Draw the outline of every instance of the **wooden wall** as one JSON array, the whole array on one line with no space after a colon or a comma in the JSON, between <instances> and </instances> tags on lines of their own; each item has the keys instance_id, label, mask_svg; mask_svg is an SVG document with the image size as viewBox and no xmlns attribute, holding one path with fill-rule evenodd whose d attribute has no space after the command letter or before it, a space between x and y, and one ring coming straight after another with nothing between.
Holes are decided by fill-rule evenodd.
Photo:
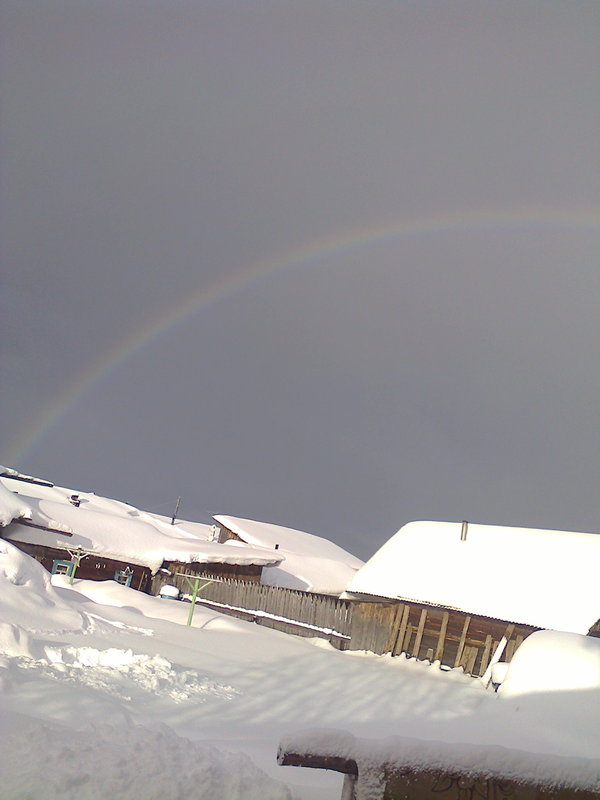
<instances>
[{"instance_id":1,"label":"wooden wall","mask_svg":"<svg viewBox=\"0 0 600 800\"><path fill-rule=\"evenodd\" d=\"M133 571L131 587L142 591L147 590L150 584L151 573L149 568L91 554L82 560L76 571L76 578L100 581L101 580L113 580L116 571L128 568ZM16 547L34 558L51 573L54 560L70 560L69 553L63 549L25 543L9 540Z\"/></svg>"},{"instance_id":2,"label":"wooden wall","mask_svg":"<svg viewBox=\"0 0 600 800\"><path fill-rule=\"evenodd\" d=\"M438 661L449 667L461 666L470 674L483 675L499 641L506 635L509 640L501 660L510 661L516 649L527 635L539 629L531 626L513 624L503 621L415 603L355 602L352 608L351 642L350 649L369 650L376 653L406 654L423 660Z\"/></svg>"},{"instance_id":3,"label":"wooden wall","mask_svg":"<svg viewBox=\"0 0 600 800\"><path fill-rule=\"evenodd\" d=\"M168 570L170 575L161 570L154 576L149 590L150 594L159 594L161 587L165 584L177 586L183 592L189 592L189 585L184 578L178 577L176 573L185 573L192 577L197 576L213 576L221 579L236 580L247 582L251 584L259 584L262 573L262 566L254 565L209 564L197 562L187 563L171 561L165 561L162 566L162 570Z\"/></svg>"}]
</instances>

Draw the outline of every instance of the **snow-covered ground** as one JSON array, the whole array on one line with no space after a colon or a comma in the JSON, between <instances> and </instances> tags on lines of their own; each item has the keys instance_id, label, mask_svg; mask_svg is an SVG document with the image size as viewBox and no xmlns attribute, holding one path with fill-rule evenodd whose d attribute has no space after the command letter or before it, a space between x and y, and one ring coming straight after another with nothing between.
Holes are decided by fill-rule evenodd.
<instances>
[{"instance_id":1,"label":"snow-covered ground","mask_svg":"<svg viewBox=\"0 0 600 800\"><path fill-rule=\"evenodd\" d=\"M7 542L0 541L0 633L1 775L9 797L93 799L107 793L122 798L155 797L190 798L190 784L197 782L194 797L201 800L266 798L320 800L337 796L341 776L279 767L275 759L280 739L291 731L316 726L348 727L366 735L376 735L412 716L442 720L467 713L489 699L478 683L457 672L447 675L434 668L406 660L337 651L325 642L294 637L197 607L192 628L185 627L188 605L145 595L112 582L75 581L72 587L59 576L50 577L41 566Z\"/></svg>"},{"instance_id":2,"label":"snow-covered ground","mask_svg":"<svg viewBox=\"0 0 600 800\"><path fill-rule=\"evenodd\" d=\"M600 708L600 641L576 636L557 645L573 653L571 667L552 667L556 634L541 634L518 653L499 694L484 690L480 680L408 659L334 650L327 642L294 637L197 607L192 627L186 627L188 605L143 594L113 582L75 581L71 587L62 576L51 577L38 563L0 539L0 772L3 796L15 800L95 800L100 797L213 800L323 800L340 796L341 778L339 774L277 766L276 757L279 742L359 743L360 752L376 756L394 751L425 761L430 757L467 765L475 759L489 758L502 769L556 770L556 777L575 773L588 785L600 784L600 737L596 734Z\"/></svg>"}]
</instances>

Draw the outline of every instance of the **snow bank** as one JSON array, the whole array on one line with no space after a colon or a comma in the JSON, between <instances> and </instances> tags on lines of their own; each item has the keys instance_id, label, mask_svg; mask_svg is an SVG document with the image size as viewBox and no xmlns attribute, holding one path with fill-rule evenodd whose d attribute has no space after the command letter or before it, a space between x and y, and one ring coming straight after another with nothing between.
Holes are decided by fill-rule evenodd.
<instances>
[{"instance_id":1,"label":"snow bank","mask_svg":"<svg viewBox=\"0 0 600 800\"><path fill-rule=\"evenodd\" d=\"M539 631L527 637L517 651L508 667L507 674L499 691L502 696L506 697L553 692L570 692L570 702L576 702L577 690L594 690L597 694L597 713L600 713L600 639L576 634L551 631Z\"/></svg>"},{"instance_id":2,"label":"snow bank","mask_svg":"<svg viewBox=\"0 0 600 800\"><path fill-rule=\"evenodd\" d=\"M100 725L93 730L67 730L32 722L16 732L5 736L0 757L3 796L28 800L39 798L46 800L104 800L108 797L117 797L121 800L165 800L214 800L219 797L231 800L294 800L286 787L266 775L245 755L221 752L209 746L192 742L165 728L157 731L133 726Z\"/></svg>"},{"instance_id":3,"label":"snow bank","mask_svg":"<svg viewBox=\"0 0 600 800\"><path fill-rule=\"evenodd\" d=\"M346 588L349 593L409 600L454 608L470 613L557 630L586 633L600 616L600 594L596 567L600 560L600 535L596 534L468 524L466 540L461 540L461 523L411 522L403 527L358 571Z\"/></svg>"},{"instance_id":4,"label":"snow bank","mask_svg":"<svg viewBox=\"0 0 600 800\"><path fill-rule=\"evenodd\" d=\"M340 594L359 568L363 565L362 561L327 539L308 533L272 524L222 515L214 516L216 522L236 534L245 542L259 547L275 549L285 557L283 565L266 568L263 572L262 582L269 585L335 595Z\"/></svg>"},{"instance_id":5,"label":"snow bank","mask_svg":"<svg viewBox=\"0 0 600 800\"><path fill-rule=\"evenodd\" d=\"M82 614L60 597L51 584L50 575L40 564L8 542L0 539L0 621L23 628L31 632L55 631L79 631L85 627L86 621ZM1 641L6 644L6 630L4 637Z\"/></svg>"},{"instance_id":6,"label":"snow bank","mask_svg":"<svg viewBox=\"0 0 600 800\"><path fill-rule=\"evenodd\" d=\"M31 510L25 502L7 488L0 482L0 527L6 526L15 519L22 518L31 518Z\"/></svg>"}]
</instances>

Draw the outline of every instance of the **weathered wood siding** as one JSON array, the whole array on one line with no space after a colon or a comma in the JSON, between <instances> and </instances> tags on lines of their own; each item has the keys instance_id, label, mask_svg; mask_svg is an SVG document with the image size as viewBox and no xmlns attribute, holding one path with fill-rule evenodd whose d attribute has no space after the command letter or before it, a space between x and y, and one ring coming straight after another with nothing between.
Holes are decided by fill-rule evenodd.
<instances>
[{"instance_id":1,"label":"weathered wood siding","mask_svg":"<svg viewBox=\"0 0 600 800\"><path fill-rule=\"evenodd\" d=\"M259 583L262 573L262 566L252 565L210 564L198 562L187 563L172 561L165 561L158 573L154 576L149 590L151 594L159 594L161 587L165 584L175 585L184 592L188 592L188 585L185 580L177 577L177 573L186 573L192 576L205 576L212 575L220 578L236 580L252 583Z\"/></svg>"},{"instance_id":2,"label":"weathered wood siding","mask_svg":"<svg viewBox=\"0 0 600 800\"><path fill-rule=\"evenodd\" d=\"M82 560L76 571L75 578L99 581L104 580L113 580L117 570L124 570L128 568L133 572L131 584L132 588L143 591L147 590L150 584L151 573L149 568L91 554ZM25 543L9 540L14 546L31 556L51 573L54 560L70 561L70 557L68 551L58 548L51 548L44 546Z\"/></svg>"},{"instance_id":3,"label":"weathered wood siding","mask_svg":"<svg viewBox=\"0 0 600 800\"><path fill-rule=\"evenodd\" d=\"M412 603L357 602L352 605L352 617L350 649L369 650L376 653L406 654L422 660L437 661L448 667L462 666L466 672L476 675L484 673L499 642L505 636L509 639L501 660L509 662L523 638L539 628L515 624L458 611Z\"/></svg>"}]
</instances>

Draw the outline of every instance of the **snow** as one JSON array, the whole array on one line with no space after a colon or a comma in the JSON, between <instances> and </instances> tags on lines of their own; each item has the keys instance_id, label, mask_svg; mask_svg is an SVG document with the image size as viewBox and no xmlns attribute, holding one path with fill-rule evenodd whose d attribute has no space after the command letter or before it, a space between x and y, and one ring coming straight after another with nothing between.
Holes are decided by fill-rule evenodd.
<instances>
[{"instance_id":1,"label":"snow","mask_svg":"<svg viewBox=\"0 0 600 800\"><path fill-rule=\"evenodd\" d=\"M20 498L10 491L0 482L0 527L6 526L16 519L23 518L31 519L31 510L27 504Z\"/></svg>"},{"instance_id":2,"label":"snow","mask_svg":"<svg viewBox=\"0 0 600 800\"><path fill-rule=\"evenodd\" d=\"M209 745L192 742L167 728L152 731L140 726L101 725L92 731L81 732L33 722L21 724L19 731L10 733L3 744L3 791L6 797L51 800L103 800L112 796L125 800L161 800L168 798L175 800L214 800L219 797L236 800L292 800L291 792L258 769L246 755L222 752Z\"/></svg>"},{"instance_id":3,"label":"snow","mask_svg":"<svg viewBox=\"0 0 600 800\"><path fill-rule=\"evenodd\" d=\"M509 665L500 690L502 695L508 697L553 692L570 692L570 703L576 702L577 693L589 690L600 693L600 638L546 630L536 632L527 638L515 654Z\"/></svg>"},{"instance_id":4,"label":"snow","mask_svg":"<svg viewBox=\"0 0 600 800\"><path fill-rule=\"evenodd\" d=\"M4 532L4 536L14 541L67 549L80 547L89 552L130 563L149 567L154 574L165 560L170 561L251 565L273 565L281 562L283 555L248 545L243 545L235 550L212 541L212 527L198 523L171 525L169 519L147 513L125 503L84 492L76 492L66 488L28 483L3 475L0 479L3 491L0 500L7 496L22 513L27 509L32 522L55 530L49 531L23 525L14 520ZM70 501L74 494L78 497L79 506ZM62 537L58 530L71 535Z\"/></svg>"},{"instance_id":5,"label":"snow","mask_svg":"<svg viewBox=\"0 0 600 800\"><path fill-rule=\"evenodd\" d=\"M216 515L215 521L239 536L244 542L265 548L275 549L285 557L283 564L266 568L263 572L262 580L265 584L325 594L339 595L362 565L362 561L327 539L308 533L272 524L223 515Z\"/></svg>"},{"instance_id":6,"label":"snow","mask_svg":"<svg viewBox=\"0 0 600 800\"><path fill-rule=\"evenodd\" d=\"M471 613L539 627L585 634L600 616L600 585L597 578L597 565L600 558L600 534L469 524L466 541L461 541L461 524L442 522L412 522L401 528L356 574L346 588L350 595L366 595L409 600L448 607Z\"/></svg>"},{"instance_id":7,"label":"snow","mask_svg":"<svg viewBox=\"0 0 600 800\"><path fill-rule=\"evenodd\" d=\"M278 745L358 758L368 777L376 782L380 760L493 775L531 777L584 788L600 786L600 741L596 731L600 710L600 640L571 633L542 631L526 639L509 666L495 665L494 680L502 686L497 694L458 669L446 671L412 659L336 650L326 641L291 636L197 605L191 627L186 626L190 605L143 594L113 581L68 581L63 575L52 576L8 541L0 539L0 766L4 794L26 800L158 797L242 800L324 800L341 794L340 775L279 767L275 759ZM79 507L70 502L73 490L23 481L4 475L3 513L12 519L2 532L7 535L126 555L131 562L157 565L159 560L214 552L216 558L274 557L285 555L289 578L332 587L333 562L353 573L361 562L320 537L260 523L221 518L250 530L251 543L214 543L212 527L149 514L117 501L78 491ZM591 581L595 540L592 535L535 532L522 538L524 560L511 559L512 579L519 563L541 565L522 574L523 584L538 592L550 558L540 543L564 560L557 598L545 596L548 616L558 620L558 606L583 602L581 628L597 586ZM463 556L472 565L485 556L489 580L497 553L502 563L498 536L470 525L466 542L459 542ZM513 579L510 596L479 585L481 601L505 612L523 602L528 614L539 607ZM460 536L460 526L424 523L442 528L422 535L422 550L450 559L457 544L443 541L450 534ZM377 554L369 589L395 588L396 549L387 557ZM17 521L27 511L34 523L74 531L73 537L29 527ZM455 600L478 601L471 584L457 581ZM501 529L509 553L517 544L512 529ZM567 541L578 553L577 581L570 575L574 562ZM302 573L303 560L315 573ZM447 600L454 588L447 584L444 596ZM409 530L408 545L419 536Z\"/></svg>"},{"instance_id":8,"label":"snow","mask_svg":"<svg viewBox=\"0 0 600 800\"><path fill-rule=\"evenodd\" d=\"M499 778L600 791L600 741L597 728L600 711L600 639L576 634L551 631L539 631L526 638L509 665L504 665L507 673L497 695L493 694L473 712L451 718L432 727L413 723L411 735L360 738L347 731L320 729L302 731L283 737L279 752L333 756L356 760L359 769L374 772L384 763L400 768L448 771L486 778Z\"/></svg>"},{"instance_id":9,"label":"snow","mask_svg":"<svg viewBox=\"0 0 600 800\"><path fill-rule=\"evenodd\" d=\"M163 584L160 589L159 596L164 598L168 598L177 600L180 596L180 590L178 587L168 584Z\"/></svg>"},{"instance_id":10,"label":"snow","mask_svg":"<svg viewBox=\"0 0 600 800\"><path fill-rule=\"evenodd\" d=\"M258 798L317 800L340 796L342 779L338 774L279 767L274 760L279 742L313 749L317 746L340 755L354 751L368 768L383 756L415 763L459 766L503 774L536 775L580 786L597 785L600 774L600 744L597 734L600 692L591 665L597 662L598 640L554 634L553 643L536 634L518 650L500 693L491 692L459 669L446 672L413 659L334 650L327 642L291 636L197 606L191 628L186 626L189 605L146 595L112 581L93 582L48 575L41 566L7 542L0 542L0 770L6 796L45 800L61 797L94 800L102 796L247 800ZM570 651L572 680L558 677L567 663L564 651ZM545 670L546 678L536 693L526 686L531 682ZM551 681L548 665L563 657ZM577 665L583 658L588 664L577 673Z\"/></svg>"}]
</instances>

